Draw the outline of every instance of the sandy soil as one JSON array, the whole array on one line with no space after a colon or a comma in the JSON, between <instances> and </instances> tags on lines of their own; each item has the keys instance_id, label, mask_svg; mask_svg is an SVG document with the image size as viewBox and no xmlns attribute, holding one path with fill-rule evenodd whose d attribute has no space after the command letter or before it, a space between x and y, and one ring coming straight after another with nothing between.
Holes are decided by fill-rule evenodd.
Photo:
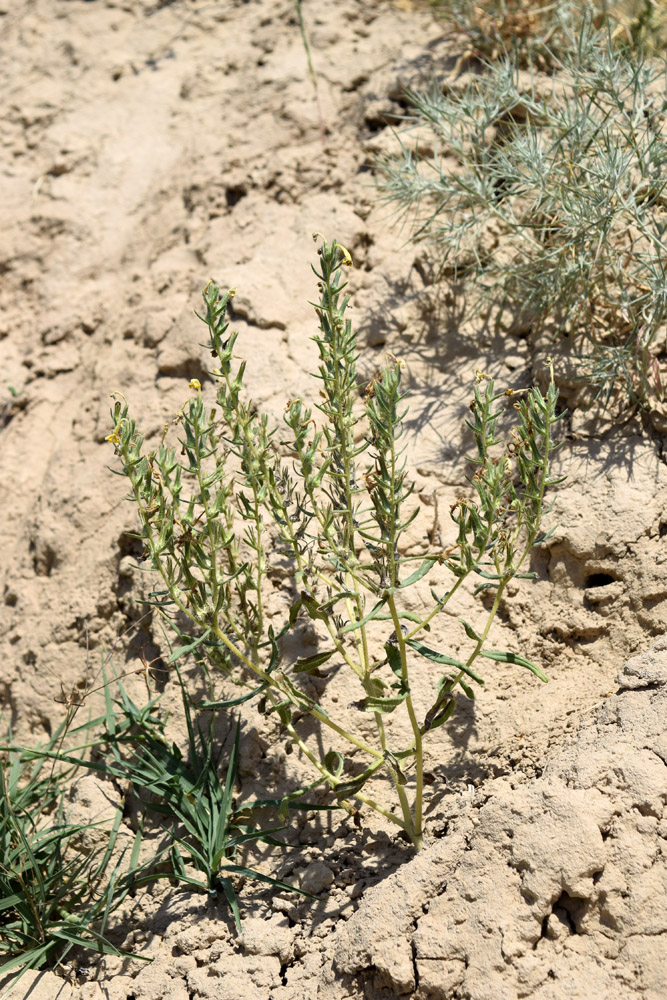
<instances>
[{"instance_id":1,"label":"sandy soil","mask_svg":"<svg viewBox=\"0 0 667 1000\"><path fill-rule=\"evenodd\" d=\"M239 289L233 305L253 397L277 416L289 397L310 392L308 373L314 366L311 261L315 229L339 239L354 255L353 306L361 337L361 367L370 377L387 349L407 360L411 395L410 456L425 512L412 528L411 552L425 548L436 494L442 535L451 537L447 508L464 487L470 438L463 422L476 368L516 387L542 379L545 346L515 335L480 335L431 282L423 253L406 244L376 200L370 168L372 154L392 143L391 124L404 108L403 88L430 73L451 73L462 46L426 13L384 0L306 0L303 5L319 87L321 121L291 0L90 0L0 0L3 175L0 317L3 375L0 384L0 697L4 716L25 741L44 739L61 713L63 692L85 689L107 656L121 669L134 669L140 649L157 658L166 648L157 624L141 621L141 588L126 531L135 527L122 482L109 474L109 392L120 388L153 436L183 402L190 377L205 379L207 360L193 311L208 277ZM294 1000L370 998L659 1000L667 994L665 860L667 643L667 472L661 439L635 419L621 424L591 421L566 383L563 399L571 408L557 465L567 475L549 519L557 530L532 560L539 579L513 587L493 632L498 647L520 649L549 672L549 687L494 663L482 697L428 743L432 786L426 849L418 855L374 818L305 817L294 835L303 849L265 860L265 869L323 894L317 904L249 888L243 890L244 934L236 940L227 915L188 893L158 887L137 897L116 922L115 940L154 959L152 964L92 960L87 974L27 976L13 995L39 1000ZM251 795L277 780L287 787L306 772L297 758L286 759L277 729L251 710L244 731L241 793ZM71 792L70 815L97 819L107 802L95 779L86 778ZM445 621L439 634L456 656L459 631ZM455 613L477 614L468 593ZM165 704L178 700L167 680Z\"/></svg>"}]
</instances>

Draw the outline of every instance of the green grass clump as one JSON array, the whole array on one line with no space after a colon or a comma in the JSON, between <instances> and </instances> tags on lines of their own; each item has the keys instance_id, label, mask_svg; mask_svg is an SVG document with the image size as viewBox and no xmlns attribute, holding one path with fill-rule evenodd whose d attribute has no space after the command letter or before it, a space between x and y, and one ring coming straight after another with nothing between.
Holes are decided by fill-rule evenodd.
<instances>
[{"instance_id":1,"label":"green grass clump","mask_svg":"<svg viewBox=\"0 0 667 1000\"><path fill-rule=\"evenodd\" d=\"M237 929L241 932L241 919L237 896L231 876L241 877L307 896L305 892L241 863L237 855L243 846L253 844L282 846L273 835L285 829L284 823L268 829L256 829L250 820L256 804L245 804L242 810L236 809L234 794L239 759L240 721L236 726L233 747L222 768L222 748L216 752L212 718L205 729L193 719L188 697L181 683L187 734L187 753L164 738L160 719L151 718L146 709L139 711L122 689L122 722L132 724L119 727L114 714L108 711L106 737L112 758L103 765L104 773L117 779L129 781L149 812L158 813L169 836L169 868L165 871L150 871L134 880L135 887L166 878L207 893L214 900L221 892L232 910ZM188 867L194 868L203 878L193 877Z\"/></svg>"},{"instance_id":2,"label":"green grass clump","mask_svg":"<svg viewBox=\"0 0 667 1000\"><path fill-rule=\"evenodd\" d=\"M156 814L168 842L166 848L144 859L140 870L134 868L126 881L133 890L163 878L206 893L214 900L221 893L232 911L237 929L241 930L240 910L231 875L261 882L306 896L310 895L239 862L238 851L245 845L261 843L273 846L284 846L272 835L285 829L285 823L269 829L257 829L252 818L255 810L281 807L281 817L286 817L290 808L318 809L322 807L286 797L283 802L263 801L236 807L234 793L238 767L240 722L236 727L232 752L225 757L222 746L216 749L212 717L206 727L193 718L189 697L179 676L187 740L185 752L164 735L166 720L155 697L141 708L132 701L121 682L117 682L119 696L114 704L109 687L105 685L106 708L98 741L98 752L91 758L54 751L23 751L24 758L46 757L74 767L88 769L106 778L132 787L140 801L143 815Z\"/></svg>"},{"instance_id":3,"label":"green grass clump","mask_svg":"<svg viewBox=\"0 0 667 1000\"><path fill-rule=\"evenodd\" d=\"M140 836L136 837L129 853L117 844L123 809L118 809L112 824L107 829L104 847L92 854L80 846L81 836L95 824L79 825L68 823L63 815L66 791L77 772L76 762L65 770L55 768L47 759L60 751L64 734L60 730L44 749L28 755L18 749L0 748L0 972L3 976L20 969L9 985L11 990L27 970L60 967L75 947L104 954L124 954L107 938L106 929L110 914L121 905L131 888L136 875Z\"/></svg>"},{"instance_id":4,"label":"green grass clump","mask_svg":"<svg viewBox=\"0 0 667 1000\"><path fill-rule=\"evenodd\" d=\"M409 223L414 241L428 242L441 268L456 277L470 279L497 305L508 301L538 329L548 322L567 333L583 373L607 401L617 387L631 402L652 403L664 399L659 357L663 353L667 296L665 228L667 224L665 109L665 64L636 58L580 37L582 50L567 57L545 96L507 60L494 64L457 90L437 84L410 95L414 111L408 127L418 126L428 134L423 158L398 139L396 151L380 160L378 184L383 198Z\"/></svg>"},{"instance_id":5,"label":"green grass clump","mask_svg":"<svg viewBox=\"0 0 667 1000\"><path fill-rule=\"evenodd\" d=\"M449 548L415 558L402 554L402 537L415 516L406 506L412 492L401 438L404 418L403 363L390 355L376 377L361 392L357 375L358 343L349 319L343 274L352 261L342 244L322 241L316 273L319 363L315 409L302 399L288 400L281 429L246 398L243 388L246 363L237 359L238 332L228 330L227 307L233 292L224 293L211 281L204 291L204 320L214 361L215 408L206 405L199 381L191 380L192 396L178 413L179 445L147 448L123 398L115 403L110 435L139 518L146 554L161 584L152 597L155 608L182 638L171 660L191 651L209 670L220 669L237 683L243 692L227 706L256 698L260 710L275 717L287 742L298 747L336 799L353 812L353 799L375 809L404 831L417 847L423 842L423 738L450 719L459 694L472 699L474 685L484 685L476 661L484 658L521 665L545 681L541 670L521 655L487 648L490 629L507 583L520 574L540 531L556 421L556 392L552 381L545 398L536 388L511 398L480 373L469 420L477 447L469 496L459 498L450 511L457 537ZM470 576L492 595L481 631L461 623L470 649L460 660L423 642L424 635ZM309 676L332 679L339 668L352 672L359 686L359 700L334 714L321 703ZM271 573L288 564L295 586L279 623L267 614L265 596ZM412 683L426 660L448 669L432 691L429 710L420 718L413 702ZM280 640L306 621L319 635L319 651L289 664ZM405 596L438 565L447 571L451 581L442 593L434 591L419 613ZM400 812L389 811L366 794L366 782L383 774L393 783ZM518 421L504 447L497 437L500 414L508 405ZM316 723L329 749L319 754L304 732L304 716ZM403 712L412 736L397 746L393 720ZM347 754L354 752L364 762L352 768ZM375 738L366 737L369 715L375 726Z\"/></svg>"}]
</instances>

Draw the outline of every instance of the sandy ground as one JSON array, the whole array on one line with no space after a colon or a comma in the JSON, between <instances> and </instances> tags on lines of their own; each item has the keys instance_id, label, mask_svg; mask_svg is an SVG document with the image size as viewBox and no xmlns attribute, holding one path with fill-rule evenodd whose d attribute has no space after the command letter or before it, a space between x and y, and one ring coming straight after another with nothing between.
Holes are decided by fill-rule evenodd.
<instances>
[{"instance_id":1,"label":"sandy ground","mask_svg":"<svg viewBox=\"0 0 667 1000\"><path fill-rule=\"evenodd\" d=\"M464 487L470 436L463 424L476 368L516 387L542 379L545 346L511 334L480 335L432 285L423 252L408 246L378 202L372 183L371 156L392 142L391 125L404 108L403 89L431 73L451 73L462 46L427 14L386 0L305 0L303 7L318 79L320 118L292 1L19 0L0 4L3 182L0 260L0 537L0 697L4 717L24 740L44 740L60 716L63 693L85 689L106 656L122 671L166 651L159 628L142 616L132 544L124 533L136 526L121 480L110 475L109 392L121 389L152 436L183 402L190 377L205 379L207 360L194 312L208 277L239 289L233 305L252 396L277 417L288 398L312 392L312 231L340 239L355 258L351 281L363 372L370 377L387 349L408 361L410 390L409 453L425 514L412 527L411 552L425 548L436 494L443 537L454 534L445 512ZM317 904L249 888L243 891L244 935L237 941L226 915L189 893L160 888L141 894L117 919L116 941L155 960L150 964L92 960L87 974L27 976L13 994L39 1000L296 1000L370 998L659 1000L667 994L667 907L665 900L667 644L667 473L661 438L638 421L592 423L566 384L563 401L571 407L557 466L568 477L548 518L557 530L532 559L539 580L512 588L493 631L497 647L520 649L548 671L549 687L496 663L476 704L430 740L428 766L433 777L425 850L418 855L374 818L305 817L295 834L303 849L265 861L265 870L323 893ZM250 711L243 738L242 794L306 774L299 760L286 760L277 729ZM97 818L106 800L90 777L71 792L71 816ZM454 656L462 637L453 622L438 627ZM468 593L455 613L477 614ZM428 676L415 699L426 707ZM167 681L165 704L177 697Z\"/></svg>"}]
</instances>

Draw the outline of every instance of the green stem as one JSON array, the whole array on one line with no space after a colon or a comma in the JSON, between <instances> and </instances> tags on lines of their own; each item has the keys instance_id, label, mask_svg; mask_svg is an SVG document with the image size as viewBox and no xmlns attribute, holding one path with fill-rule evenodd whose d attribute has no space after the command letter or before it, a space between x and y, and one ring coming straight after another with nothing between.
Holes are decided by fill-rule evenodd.
<instances>
[{"instance_id":1,"label":"green stem","mask_svg":"<svg viewBox=\"0 0 667 1000\"><path fill-rule=\"evenodd\" d=\"M334 790L340 782L315 756L298 734L291 723L287 723L286 728L293 740L299 747L303 753ZM373 799L360 792L355 792L352 796L403 829L408 829L404 821L383 807ZM350 812L355 811L347 804L349 800L341 800L341 805Z\"/></svg>"},{"instance_id":2,"label":"green stem","mask_svg":"<svg viewBox=\"0 0 667 1000\"><path fill-rule=\"evenodd\" d=\"M326 146L326 133L319 92L317 78L312 61L311 53L301 8L302 0L296 0L296 7L298 22L303 43L306 54L309 74L314 89L318 113L321 145L324 150Z\"/></svg>"},{"instance_id":3,"label":"green stem","mask_svg":"<svg viewBox=\"0 0 667 1000\"><path fill-rule=\"evenodd\" d=\"M401 658L401 667L403 683L408 693L405 702L414 736L414 747L416 766L415 814L413 823L404 788L396 783L398 794L404 814L410 817L410 824L413 830L410 834L415 846L419 849L422 844L423 767L423 748L421 728L418 723L414 709L410 689L407 661L407 649L393 595L388 598L388 606L392 615L397 642Z\"/></svg>"},{"instance_id":4,"label":"green stem","mask_svg":"<svg viewBox=\"0 0 667 1000\"><path fill-rule=\"evenodd\" d=\"M213 519L207 499L207 489L204 484L202 473L202 459L200 447L201 439L199 433L195 433L195 452L197 468L197 477L202 505L205 513L206 531L208 536L210 553L210 567L211 599L213 607L217 609L218 601L217 555L213 537ZM202 407L201 387L197 391L199 403ZM214 621L216 628L218 623L218 611L214 615ZM205 419L205 411L201 408Z\"/></svg>"},{"instance_id":5,"label":"green stem","mask_svg":"<svg viewBox=\"0 0 667 1000\"><path fill-rule=\"evenodd\" d=\"M409 828L404 821L393 813L381 806L374 800L366 796L360 792L356 792L353 796L374 810L396 825L403 829L414 839L412 833L412 823L411 818Z\"/></svg>"},{"instance_id":6,"label":"green stem","mask_svg":"<svg viewBox=\"0 0 667 1000\"><path fill-rule=\"evenodd\" d=\"M262 543L261 530L261 516L259 506L260 503L255 482L253 480L252 489L253 493L257 544L256 550L257 556L256 596L257 616L256 635L255 644L253 647L253 653L256 657L260 638L263 634L263 625L264 621L263 612L262 581L264 576L265 565L265 551Z\"/></svg>"}]
</instances>

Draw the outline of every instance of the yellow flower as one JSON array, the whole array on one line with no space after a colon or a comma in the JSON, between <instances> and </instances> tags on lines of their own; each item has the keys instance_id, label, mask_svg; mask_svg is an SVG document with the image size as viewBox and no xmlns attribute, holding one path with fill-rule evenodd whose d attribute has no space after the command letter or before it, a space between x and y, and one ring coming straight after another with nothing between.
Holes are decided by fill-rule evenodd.
<instances>
[{"instance_id":1,"label":"yellow flower","mask_svg":"<svg viewBox=\"0 0 667 1000\"><path fill-rule=\"evenodd\" d=\"M345 266L352 267L353 263L352 258L348 250L340 243L336 242L335 246L340 250L342 257L342 264Z\"/></svg>"},{"instance_id":2,"label":"yellow flower","mask_svg":"<svg viewBox=\"0 0 667 1000\"><path fill-rule=\"evenodd\" d=\"M387 359L392 361L399 369L401 371L407 371L407 364L402 358L398 358L390 352L387 352L386 357Z\"/></svg>"},{"instance_id":3,"label":"yellow flower","mask_svg":"<svg viewBox=\"0 0 667 1000\"><path fill-rule=\"evenodd\" d=\"M105 437L105 441L108 441L116 445L120 444L120 438L117 432L115 430L111 434Z\"/></svg>"},{"instance_id":4,"label":"yellow flower","mask_svg":"<svg viewBox=\"0 0 667 1000\"><path fill-rule=\"evenodd\" d=\"M192 389L200 390L201 388L201 384L198 379L194 378L192 378L189 383L189 388Z\"/></svg>"}]
</instances>

